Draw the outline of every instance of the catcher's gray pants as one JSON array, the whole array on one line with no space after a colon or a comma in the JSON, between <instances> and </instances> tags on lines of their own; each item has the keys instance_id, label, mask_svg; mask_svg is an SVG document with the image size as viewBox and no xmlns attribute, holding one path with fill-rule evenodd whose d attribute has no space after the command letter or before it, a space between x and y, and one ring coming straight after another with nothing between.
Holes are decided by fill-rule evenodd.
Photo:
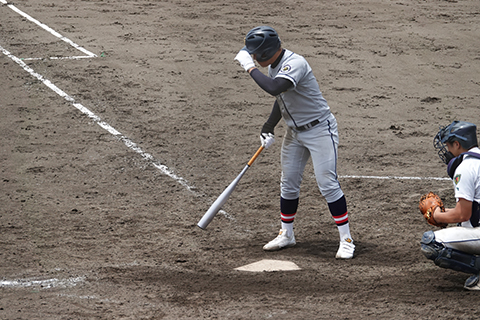
<instances>
[{"instance_id":1,"label":"catcher's gray pants","mask_svg":"<svg viewBox=\"0 0 480 320\"><path fill-rule=\"evenodd\" d=\"M343 196L343 192L337 179L337 156L339 139L336 119L332 114L328 119L305 131L297 131L289 127L288 128L282 144L281 159L282 172L281 183L281 195L284 199L291 200L299 198L300 190L300 186L307 161L311 157L317 183L321 193L325 198L328 203L334 202Z\"/></svg>"}]
</instances>

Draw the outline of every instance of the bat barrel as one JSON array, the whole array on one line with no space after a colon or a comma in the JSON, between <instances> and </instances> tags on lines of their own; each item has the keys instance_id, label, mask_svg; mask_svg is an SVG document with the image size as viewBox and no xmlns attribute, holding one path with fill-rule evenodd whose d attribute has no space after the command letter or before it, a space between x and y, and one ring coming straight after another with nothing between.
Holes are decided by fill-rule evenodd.
<instances>
[{"instance_id":1,"label":"bat barrel","mask_svg":"<svg viewBox=\"0 0 480 320\"><path fill-rule=\"evenodd\" d=\"M197 226L204 230L206 229L206 228L213 219L216 213L217 212L211 212L211 210L209 210L201 219L198 223Z\"/></svg>"},{"instance_id":2,"label":"bat barrel","mask_svg":"<svg viewBox=\"0 0 480 320\"><path fill-rule=\"evenodd\" d=\"M242 171L230 184L215 201L197 224L201 229L205 229L214 217L226 202L235 188L238 183L249 167L247 164Z\"/></svg>"},{"instance_id":3,"label":"bat barrel","mask_svg":"<svg viewBox=\"0 0 480 320\"><path fill-rule=\"evenodd\" d=\"M259 155L264 148L261 146L247 164L241 172L236 178L222 193L211 206L198 223L197 225L202 229L205 229L213 219L214 217L225 203L246 171L252 164Z\"/></svg>"}]
</instances>

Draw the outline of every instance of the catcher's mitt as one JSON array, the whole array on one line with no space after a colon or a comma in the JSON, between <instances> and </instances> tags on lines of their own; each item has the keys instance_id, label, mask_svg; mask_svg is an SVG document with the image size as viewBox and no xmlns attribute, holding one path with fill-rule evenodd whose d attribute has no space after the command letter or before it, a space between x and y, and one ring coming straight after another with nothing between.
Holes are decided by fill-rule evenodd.
<instances>
[{"instance_id":1,"label":"catcher's mitt","mask_svg":"<svg viewBox=\"0 0 480 320\"><path fill-rule=\"evenodd\" d=\"M431 225L443 228L447 226L447 223L440 223L436 222L432 215L436 208L439 207L443 213L445 210L443 202L439 196L432 192L428 193L423 195L420 199L419 204L419 208L425 219Z\"/></svg>"}]
</instances>

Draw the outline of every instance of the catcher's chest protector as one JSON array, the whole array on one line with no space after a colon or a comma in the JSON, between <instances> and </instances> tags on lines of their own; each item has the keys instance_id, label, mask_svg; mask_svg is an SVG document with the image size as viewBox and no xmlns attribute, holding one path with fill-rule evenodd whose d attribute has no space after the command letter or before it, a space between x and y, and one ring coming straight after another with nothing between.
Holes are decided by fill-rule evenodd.
<instances>
[{"instance_id":1,"label":"catcher's chest protector","mask_svg":"<svg viewBox=\"0 0 480 320\"><path fill-rule=\"evenodd\" d=\"M472 205L472 214L470 220L471 223L473 227L478 227L480 224L480 205L479 203L474 201Z\"/></svg>"},{"instance_id":2,"label":"catcher's chest protector","mask_svg":"<svg viewBox=\"0 0 480 320\"><path fill-rule=\"evenodd\" d=\"M478 159L480 159L480 154L472 152L465 152L467 153L463 153L449 161L447 168L447 173L452 180L456 169L462 162L465 154L467 154L474 157Z\"/></svg>"}]
</instances>

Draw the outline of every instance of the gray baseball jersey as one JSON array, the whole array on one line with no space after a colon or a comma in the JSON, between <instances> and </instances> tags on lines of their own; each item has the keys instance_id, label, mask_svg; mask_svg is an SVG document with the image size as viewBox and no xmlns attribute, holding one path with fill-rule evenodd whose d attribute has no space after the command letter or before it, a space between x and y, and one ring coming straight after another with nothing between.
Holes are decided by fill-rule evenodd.
<instances>
[{"instance_id":1,"label":"gray baseball jersey","mask_svg":"<svg viewBox=\"0 0 480 320\"><path fill-rule=\"evenodd\" d=\"M330 116L330 109L320 90L319 86L309 64L303 57L288 50L286 50L280 63L275 68L269 67L268 71L269 77L274 78L279 77L287 79L293 83L293 87L282 93L276 96L283 118L288 126L293 128L305 125L315 120L324 121Z\"/></svg>"},{"instance_id":2,"label":"gray baseball jersey","mask_svg":"<svg viewBox=\"0 0 480 320\"><path fill-rule=\"evenodd\" d=\"M338 135L337 122L321 92L319 86L310 66L304 57L285 49L285 53L278 64L273 68L269 65L268 74L270 78L284 78L293 83L292 87L276 96L282 116L288 127L282 146L281 159L282 166L281 195L283 199L295 199L299 197L300 186L307 161L311 157L319 189L329 204L333 203L344 195L339 184L336 171L337 161ZM298 128L309 124L317 120L315 125L308 129L298 130Z\"/></svg>"}]
</instances>

